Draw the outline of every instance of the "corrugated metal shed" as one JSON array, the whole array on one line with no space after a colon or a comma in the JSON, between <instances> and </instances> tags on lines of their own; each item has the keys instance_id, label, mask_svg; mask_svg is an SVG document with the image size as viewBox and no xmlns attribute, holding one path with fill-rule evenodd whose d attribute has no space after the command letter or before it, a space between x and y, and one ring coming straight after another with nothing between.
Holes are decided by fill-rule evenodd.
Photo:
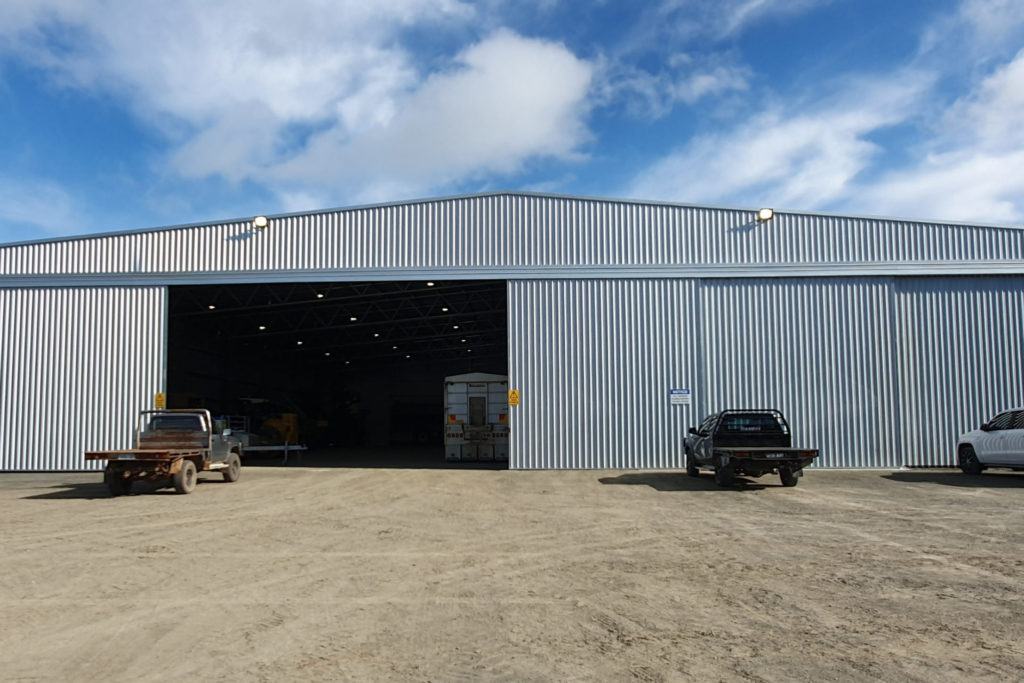
<instances>
[{"instance_id":1,"label":"corrugated metal shed","mask_svg":"<svg viewBox=\"0 0 1024 683\"><path fill-rule=\"evenodd\" d=\"M433 279L508 279L510 386L521 390L522 404L512 412L511 467L678 468L683 433L708 411L741 404L771 404L788 412L798 443L822 447L824 467L876 467L952 464L954 437L1004 406L1024 404L1021 371L1024 229L779 212L768 222L757 222L756 211L516 193L497 193L270 217L269 228L256 229L251 219L0 246L0 295L5 337L0 366L0 469L76 469L83 444L109 446L129 431L128 418L164 384L166 286L185 283ZM50 451L37 435L24 444L10 433L38 432L56 410L62 447ZM691 388L692 404L672 405L669 390ZM123 396L111 390L110 373L127 382ZM74 436L84 423L103 425L97 434Z\"/></svg>"}]
</instances>

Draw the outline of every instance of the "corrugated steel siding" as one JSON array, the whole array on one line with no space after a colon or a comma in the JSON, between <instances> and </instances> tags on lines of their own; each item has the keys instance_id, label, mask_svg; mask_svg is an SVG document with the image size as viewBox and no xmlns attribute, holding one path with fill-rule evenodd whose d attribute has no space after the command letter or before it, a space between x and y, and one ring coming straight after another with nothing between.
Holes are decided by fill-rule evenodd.
<instances>
[{"instance_id":1,"label":"corrugated steel siding","mask_svg":"<svg viewBox=\"0 0 1024 683\"><path fill-rule=\"evenodd\" d=\"M83 459L85 449L129 448L138 410L152 406L154 394L165 387L166 288L155 287L138 288L88 288L0 289L0 318L3 322L3 333L0 337L0 470L69 470L100 469L97 464L87 465Z\"/></svg>"},{"instance_id":2,"label":"corrugated steel siding","mask_svg":"<svg viewBox=\"0 0 1024 683\"><path fill-rule=\"evenodd\" d=\"M670 389L695 387L699 366L690 318L694 307L695 282L682 280L514 281L509 283L510 388L521 391L521 405L511 408L510 468L519 469L572 468L678 468L684 428L695 421L695 406L670 405Z\"/></svg>"},{"instance_id":3,"label":"corrugated steel siding","mask_svg":"<svg viewBox=\"0 0 1024 683\"><path fill-rule=\"evenodd\" d=\"M776 407L783 411L793 427L793 445L820 448L819 467L897 467L901 465L896 434L898 397L894 388L890 281L859 279L820 279L720 281L703 284L701 291L705 368L702 406L707 413L731 407Z\"/></svg>"},{"instance_id":4,"label":"corrugated steel siding","mask_svg":"<svg viewBox=\"0 0 1024 683\"><path fill-rule=\"evenodd\" d=\"M1024 283L1021 278L978 277L974 278L923 278L901 279L897 287L896 325L900 342L899 371L903 409L901 434L908 466L955 465L956 438L1003 410L1024 405Z\"/></svg>"},{"instance_id":5,"label":"corrugated steel siding","mask_svg":"<svg viewBox=\"0 0 1024 683\"><path fill-rule=\"evenodd\" d=\"M266 230L257 230L245 221L0 247L0 275L216 273L357 269L548 266L622 266L790 264L889 264L970 260L1024 260L1024 230L875 219L780 213L770 222L758 223L751 211L520 194L495 194L387 205L274 218Z\"/></svg>"}]
</instances>

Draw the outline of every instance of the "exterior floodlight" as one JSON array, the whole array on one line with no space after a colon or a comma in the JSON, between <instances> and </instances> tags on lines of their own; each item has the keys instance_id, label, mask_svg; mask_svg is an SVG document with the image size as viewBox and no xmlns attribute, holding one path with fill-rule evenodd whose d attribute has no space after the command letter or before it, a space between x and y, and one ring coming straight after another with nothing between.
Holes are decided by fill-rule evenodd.
<instances>
[{"instance_id":1,"label":"exterior floodlight","mask_svg":"<svg viewBox=\"0 0 1024 683\"><path fill-rule=\"evenodd\" d=\"M774 216L774 210L771 208L763 208L758 211L757 218L760 221L765 222L771 220Z\"/></svg>"},{"instance_id":2,"label":"exterior floodlight","mask_svg":"<svg viewBox=\"0 0 1024 683\"><path fill-rule=\"evenodd\" d=\"M253 226L259 229L265 229L268 225L268 217L261 215L254 217Z\"/></svg>"}]
</instances>

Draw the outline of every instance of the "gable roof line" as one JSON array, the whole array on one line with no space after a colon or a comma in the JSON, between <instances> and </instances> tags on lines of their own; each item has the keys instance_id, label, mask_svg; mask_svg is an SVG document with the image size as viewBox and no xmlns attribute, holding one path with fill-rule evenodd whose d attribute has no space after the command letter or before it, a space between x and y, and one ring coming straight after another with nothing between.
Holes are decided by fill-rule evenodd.
<instances>
[{"instance_id":1,"label":"gable roof line","mask_svg":"<svg viewBox=\"0 0 1024 683\"><path fill-rule=\"evenodd\" d=\"M274 214L254 214L244 217L133 229L119 230L5 243L0 243L0 248L57 243L152 233L167 232L241 223L250 223L255 215L265 215L271 219L285 219L406 206L419 205L491 197L521 197L657 207L745 213L756 213L760 207L735 207L637 199L627 199L513 190L506 190L404 200ZM825 212L785 210L773 207L776 215L787 215L914 224L925 226L954 226L974 228L1019 231L1024 230L1024 226L975 223L867 215L844 214Z\"/></svg>"}]
</instances>

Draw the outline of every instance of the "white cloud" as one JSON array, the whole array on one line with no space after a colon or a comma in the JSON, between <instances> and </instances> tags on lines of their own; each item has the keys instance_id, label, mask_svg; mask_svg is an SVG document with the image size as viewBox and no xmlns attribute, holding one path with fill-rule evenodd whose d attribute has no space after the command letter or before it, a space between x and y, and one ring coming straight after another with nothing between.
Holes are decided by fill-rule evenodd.
<instances>
[{"instance_id":1,"label":"white cloud","mask_svg":"<svg viewBox=\"0 0 1024 683\"><path fill-rule=\"evenodd\" d=\"M956 220L1007 223L1024 221L1024 129L1020 112L1024 110L1024 50L1010 62L979 83L974 90L955 103L941 120L926 155L917 163L887 174L874 183L857 189L861 200L870 204L874 213L918 216Z\"/></svg>"},{"instance_id":2,"label":"white cloud","mask_svg":"<svg viewBox=\"0 0 1024 683\"><path fill-rule=\"evenodd\" d=\"M439 54L414 54L403 45L404 30L458 33L477 15L471 4L455 0L392 0L385 2L310 0L282 3L272 0L182 0L172 3L138 3L133 0L13 0L0 6L0 49L43 69L59 85L126 98L142 120L162 131L173 146L169 156L172 168L189 179L217 175L233 181L285 181L357 196L373 186L431 189L483 172L513 172L532 157L571 157L587 137L585 97L593 69L559 44L524 38L503 30L445 60L442 37L433 47Z\"/></svg>"},{"instance_id":3,"label":"white cloud","mask_svg":"<svg viewBox=\"0 0 1024 683\"><path fill-rule=\"evenodd\" d=\"M600 84L597 90L597 102L604 105L623 103L631 114L640 118L657 118L667 115L679 103L691 106L703 99L722 95L729 92L742 92L749 88L750 68L725 62L719 57L698 59L688 54L676 54L667 59L664 68L656 73L645 70L630 62L622 61L605 64L600 74Z\"/></svg>"},{"instance_id":4,"label":"white cloud","mask_svg":"<svg viewBox=\"0 0 1024 683\"><path fill-rule=\"evenodd\" d=\"M626 192L630 196L688 202L732 203L750 207L761 204L793 208L817 208L843 198L854 178L870 165L881 149L868 139L874 132L903 121L921 96L925 82L919 74L906 73L885 82L847 83L844 95L828 100L789 108L777 106L754 116L751 120L727 132L698 137L641 173Z\"/></svg>"},{"instance_id":5,"label":"white cloud","mask_svg":"<svg viewBox=\"0 0 1024 683\"><path fill-rule=\"evenodd\" d=\"M773 15L787 15L798 14L828 3L832 0L723 0L716 4L722 16L721 26L723 35L731 35L739 33L761 20Z\"/></svg>"},{"instance_id":6,"label":"white cloud","mask_svg":"<svg viewBox=\"0 0 1024 683\"><path fill-rule=\"evenodd\" d=\"M363 185L367 200L400 187L413 194L481 173L512 173L530 158L573 158L588 134L585 124L586 98L593 69L559 44L527 39L503 30L460 53L452 70L433 75L406 98L398 101L396 113L390 120L353 138L337 127L312 137L307 149L273 173L277 177L292 181L307 181L331 174L349 184Z\"/></svg>"},{"instance_id":7,"label":"white cloud","mask_svg":"<svg viewBox=\"0 0 1024 683\"><path fill-rule=\"evenodd\" d=\"M1024 5L1010 0L964 0L952 20L943 17L925 31L918 56L897 76L876 76L843 86L849 94L839 99L814 93L789 97L745 123L691 140L638 174L625 193L642 198L847 212L975 222L1007 223L1024 221L1024 126L1020 125L1024 108L1024 51L1007 57L1006 49L1024 29ZM898 125L901 148L884 148L874 141ZM950 97L949 86L964 88L959 96ZM955 53L937 47L957 44Z\"/></svg>"},{"instance_id":8,"label":"white cloud","mask_svg":"<svg viewBox=\"0 0 1024 683\"><path fill-rule=\"evenodd\" d=\"M1024 28L1024 4L1017 0L963 0L956 11L940 19L925 31L921 43L921 53L935 52L941 58L949 58L952 52L957 61L983 59L997 50L1009 48L1013 51L1019 49ZM949 46L956 46L952 51Z\"/></svg>"}]
</instances>

